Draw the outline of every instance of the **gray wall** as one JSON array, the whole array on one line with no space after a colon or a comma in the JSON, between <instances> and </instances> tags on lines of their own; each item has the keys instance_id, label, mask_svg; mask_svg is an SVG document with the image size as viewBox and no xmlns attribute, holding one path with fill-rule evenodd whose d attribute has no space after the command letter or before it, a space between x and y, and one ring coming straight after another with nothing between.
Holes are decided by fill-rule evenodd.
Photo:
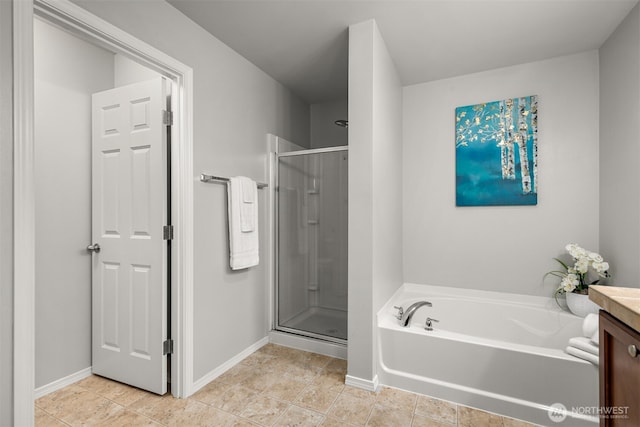
<instances>
[{"instance_id":1,"label":"gray wall","mask_svg":"<svg viewBox=\"0 0 640 427\"><path fill-rule=\"evenodd\" d=\"M349 37L349 147L349 265L348 269L349 285L348 297L349 317L348 376L370 381L375 379L377 365L374 334L375 314L382 303L402 284L402 126L401 122L402 104L402 92L398 77L383 40L374 21L368 21L350 26Z\"/></svg>"},{"instance_id":2,"label":"gray wall","mask_svg":"<svg viewBox=\"0 0 640 427\"><path fill-rule=\"evenodd\" d=\"M160 77L160 74L137 63L121 54L115 54L113 59L115 64L113 65L114 71L114 87L119 87L139 82L151 80Z\"/></svg>"},{"instance_id":3,"label":"gray wall","mask_svg":"<svg viewBox=\"0 0 640 427\"><path fill-rule=\"evenodd\" d=\"M91 241L91 94L114 87L114 54L90 44L36 18L34 26L35 128L36 239L36 287L35 292L36 388L91 367L91 254L84 249Z\"/></svg>"},{"instance_id":4,"label":"gray wall","mask_svg":"<svg viewBox=\"0 0 640 427\"><path fill-rule=\"evenodd\" d=\"M557 267L551 259L564 253L566 244L574 242L594 251L599 250L598 228L599 172L598 105L598 52L589 52L405 87L403 112L404 124L404 281L408 282L536 295L551 295L559 283L554 280L542 281L544 273ZM539 95L539 187L538 206L455 207L455 177L454 116L456 107L527 95Z\"/></svg>"},{"instance_id":5,"label":"gray wall","mask_svg":"<svg viewBox=\"0 0 640 427\"><path fill-rule=\"evenodd\" d=\"M348 100L344 99L310 105L311 117L310 123L311 133L311 148L316 148L348 145L348 129L335 125L335 120L348 120Z\"/></svg>"},{"instance_id":6,"label":"gray wall","mask_svg":"<svg viewBox=\"0 0 640 427\"><path fill-rule=\"evenodd\" d=\"M0 1L0 344L0 425L5 426L13 425L13 324L13 133L12 129L13 117L12 86L13 82L12 65L12 3L5 1Z\"/></svg>"},{"instance_id":7,"label":"gray wall","mask_svg":"<svg viewBox=\"0 0 640 427\"><path fill-rule=\"evenodd\" d=\"M261 181L267 181L266 150L267 132L309 146L309 107L281 85L165 2L89 2L78 2L83 7L194 69L194 181L202 171L224 176L245 175ZM264 262L267 250L266 239L261 239L261 263L258 267L236 272L229 270L226 212L226 190L224 185L195 183L194 191L195 268L194 275L194 382L203 377L240 352L266 336L269 328L267 269ZM267 230L265 210L267 192L259 191L260 230Z\"/></svg>"},{"instance_id":8,"label":"gray wall","mask_svg":"<svg viewBox=\"0 0 640 427\"><path fill-rule=\"evenodd\" d=\"M601 250L611 264L613 277L609 282L621 286L640 287L640 192L637 187L640 183L640 169L637 164L640 157L640 131L638 124L640 113L640 6L636 6L600 49L600 217L600 230Z\"/></svg>"},{"instance_id":9,"label":"gray wall","mask_svg":"<svg viewBox=\"0 0 640 427\"><path fill-rule=\"evenodd\" d=\"M402 229L403 195L402 190L403 172L402 88L399 76L381 33L376 29L373 35L374 58L373 65L374 74L373 85L373 137L372 141L373 163L372 183L373 187L373 285L373 309L375 314L400 286L403 281L402 265L403 261Z\"/></svg>"}]
</instances>

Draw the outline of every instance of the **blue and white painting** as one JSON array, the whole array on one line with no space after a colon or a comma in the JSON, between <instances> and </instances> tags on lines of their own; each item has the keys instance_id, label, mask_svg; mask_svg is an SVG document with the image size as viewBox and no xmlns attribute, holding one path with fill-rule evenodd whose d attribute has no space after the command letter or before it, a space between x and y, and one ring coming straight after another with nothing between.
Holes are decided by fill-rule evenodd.
<instances>
[{"instance_id":1,"label":"blue and white painting","mask_svg":"<svg viewBox=\"0 0 640 427\"><path fill-rule=\"evenodd\" d=\"M456 111L456 206L537 205L538 166L537 162L538 142L537 119L538 119L537 98L535 95L455 108Z\"/></svg>"}]
</instances>

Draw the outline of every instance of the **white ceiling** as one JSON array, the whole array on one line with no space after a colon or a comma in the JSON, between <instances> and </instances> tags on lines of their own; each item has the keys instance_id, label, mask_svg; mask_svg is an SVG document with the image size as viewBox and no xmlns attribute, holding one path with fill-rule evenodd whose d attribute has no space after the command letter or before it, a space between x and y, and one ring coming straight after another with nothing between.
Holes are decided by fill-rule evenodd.
<instances>
[{"instance_id":1,"label":"white ceiling","mask_svg":"<svg viewBox=\"0 0 640 427\"><path fill-rule=\"evenodd\" d=\"M314 103L345 98L347 93L348 53L348 25L375 18L404 86L595 49L603 43L639 0L397 0L393 1L335 0L168 0L172 5L309 103Z\"/></svg>"}]
</instances>

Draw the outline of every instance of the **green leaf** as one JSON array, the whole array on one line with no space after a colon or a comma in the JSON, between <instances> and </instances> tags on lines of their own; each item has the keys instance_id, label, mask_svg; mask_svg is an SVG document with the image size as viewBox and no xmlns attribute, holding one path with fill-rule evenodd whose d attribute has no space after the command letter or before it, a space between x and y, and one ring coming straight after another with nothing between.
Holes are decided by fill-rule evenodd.
<instances>
[{"instance_id":1,"label":"green leaf","mask_svg":"<svg viewBox=\"0 0 640 427\"><path fill-rule=\"evenodd\" d=\"M560 308L563 308L561 304L559 303L558 299L558 295L564 293L564 291L562 288L558 288L554 293L554 298L557 304Z\"/></svg>"},{"instance_id":2,"label":"green leaf","mask_svg":"<svg viewBox=\"0 0 640 427\"><path fill-rule=\"evenodd\" d=\"M561 271L556 270L548 272L543 276L543 280L549 275L561 278L563 278L565 277L567 273Z\"/></svg>"},{"instance_id":3,"label":"green leaf","mask_svg":"<svg viewBox=\"0 0 640 427\"><path fill-rule=\"evenodd\" d=\"M569 268L566 263L565 263L559 259L557 258L552 258L560 264L566 269L564 270L568 270Z\"/></svg>"}]
</instances>

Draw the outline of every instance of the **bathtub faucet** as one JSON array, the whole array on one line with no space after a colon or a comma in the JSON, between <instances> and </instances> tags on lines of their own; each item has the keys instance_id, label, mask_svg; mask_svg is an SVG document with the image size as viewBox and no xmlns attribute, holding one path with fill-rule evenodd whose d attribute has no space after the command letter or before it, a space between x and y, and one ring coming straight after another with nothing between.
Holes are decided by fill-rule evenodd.
<instances>
[{"instance_id":1,"label":"bathtub faucet","mask_svg":"<svg viewBox=\"0 0 640 427\"><path fill-rule=\"evenodd\" d=\"M410 321L414 314L419 308L423 306L427 306L431 307L433 303L426 301L418 301L420 302L413 303L402 315L399 319L402 326L405 327L409 326Z\"/></svg>"}]
</instances>

